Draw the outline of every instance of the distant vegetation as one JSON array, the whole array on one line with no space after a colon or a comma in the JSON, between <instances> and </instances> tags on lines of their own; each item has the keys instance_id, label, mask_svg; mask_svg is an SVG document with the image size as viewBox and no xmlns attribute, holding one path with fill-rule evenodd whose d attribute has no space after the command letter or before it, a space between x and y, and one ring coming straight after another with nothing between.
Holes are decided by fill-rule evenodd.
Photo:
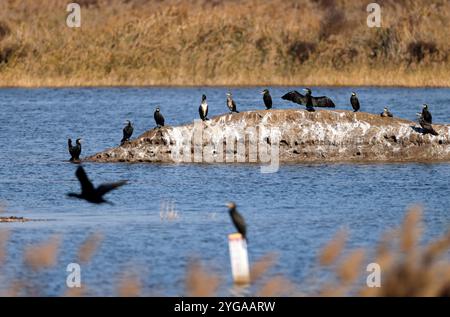
<instances>
[{"instance_id":1,"label":"distant vegetation","mask_svg":"<svg viewBox=\"0 0 450 317\"><path fill-rule=\"evenodd\" d=\"M366 3L359 0L207 0L187 1L173 0L159 1L129 0L80 0L76 1L56 0L41 1L23 0L5 0L0 2L0 86L134 85L391 85L414 86L450 86L449 40L450 2L446 0L426 1L377 0L382 7L382 28L369 28L366 24ZM71 29L66 26L66 7L69 2L78 2L82 7L82 27Z\"/></svg>"}]
</instances>

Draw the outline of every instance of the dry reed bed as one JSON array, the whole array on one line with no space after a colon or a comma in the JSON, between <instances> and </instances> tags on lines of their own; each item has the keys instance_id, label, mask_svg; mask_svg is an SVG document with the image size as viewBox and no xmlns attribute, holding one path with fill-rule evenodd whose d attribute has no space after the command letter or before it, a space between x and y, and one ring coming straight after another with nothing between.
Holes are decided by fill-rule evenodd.
<instances>
[{"instance_id":1,"label":"dry reed bed","mask_svg":"<svg viewBox=\"0 0 450 317\"><path fill-rule=\"evenodd\" d=\"M450 86L449 42L450 2L445 0L425 1L407 1L379 0L382 7L382 28L368 28L366 24L367 14L365 4L358 0L233 0L229 1L213 0L182 1L178 0L156 1L128 0L77 0L82 6L82 29L70 29L65 25L67 0L36 1L28 0L9 0L0 2L0 86L183 85L353 85Z\"/></svg>"},{"instance_id":2,"label":"dry reed bed","mask_svg":"<svg viewBox=\"0 0 450 317\"><path fill-rule=\"evenodd\" d=\"M275 254L265 255L254 263L251 269L252 291L249 295L266 297L277 296L355 296L450 296L450 232L424 245L419 243L421 236L421 209L415 206L406 215L402 226L398 229L387 232L377 248L374 261L379 264L382 271L380 288L367 288L361 278L368 274L365 271L368 260L364 249L345 250L347 236L345 232L340 232L319 252L317 267L318 272L328 272L327 279L323 281L312 279L303 285L296 285L283 275L270 273L277 261ZM38 282L28 278L33 275L38 281L40 272L55 266L61 246L61 237L55 235L46 241L25 247L23 258L26 268L34 274L23 274L27 279L19 277L9 279L11 283L1 295L6 296L32 296L45 295L45 289L40 289ZM193 260L187 267L185 278L185 289L179 292L189 296L215 296L225 278L208 269L199 260ZM116 296L139 296L148 295L143 290L145 286L135 273L125 271L116 284ZM88 264L97 252L103 237L98 234L92 234L80 245L76 261L81 264ZM8 232L4 228L0 232L0 278L6 258L6 243L8 239ZM87 296L95 287L91 285L83 285L82 288L67 289L61 296Z\"/></svg>"}]
</instances>

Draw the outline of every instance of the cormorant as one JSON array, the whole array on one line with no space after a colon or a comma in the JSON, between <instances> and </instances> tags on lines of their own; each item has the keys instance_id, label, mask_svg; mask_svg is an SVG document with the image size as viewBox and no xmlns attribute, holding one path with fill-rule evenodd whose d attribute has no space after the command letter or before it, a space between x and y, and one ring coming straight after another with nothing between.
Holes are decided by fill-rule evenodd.
<instances>
[{"instance_id":1,"label":"cormorant","mask_svg":"<svg viewBox=\"0 0 450 317\"><path fill-rule=\"evenodd\" d=\"M81 194L73 193L68 193L67 196L82 199L95 204L107 203L112 204L104 199L103 196L110 191L124 185L128 181L119 181L119 182L103 184L95 188L92 183L88 178L82 166L79 166L76 171L76 175L81 185Z\"/></svg>"},{"instance_id":2,"label":"cormorant","mask_svg":"<svg viewBox=\"0 0 450 317\"><path fill-rule=\"evenodd\" d=\"M282 100L286 100L302 105L306 105L307 99L307 97L299 92L294 90L282 96ZM336 107L332 100L328 97L324 96L319 97L315 97L311 96L312 102L313 107L327 107L332 108Z\"/></svg>"},{"instance_id":3,"label":"cormorant","mask_svg":"<svg viewBox=\"0 0 450 317\"><path fill-rule=\"evenodd\" d=\"M202 100L201 104L199 108L199 113L201 120L205 121L206 120L210 120L207 118L208 112L208 106L206 98L206 95L203 94L202 96Z\"/></svg>"},{"instance_id":4,"label":"cormorant","mask_svg":"<svg viewBox=\"0 0 450 317\"><path fill-rule=\"evenodd\" d=\"M157 127L163 127L165 122L165 120L163 116L160 111L160 109L161 108L157 107L154 113L154 118L157 125Z\"/></svg>"},{"instance_id":5,"label":"cormorant","mask_svg":"<svg viewBox=\"0 0 450 317\"><path fill-rule=\"evenodd\" d=\"M230 112L231 113L236 112L234 113L239 113L239 111L237 111L236 103L235 102L232 98L232 94L230 92L228 93L227 94L227 107L229 108Z\"/></svg>"},{"instance_id":6,"label":"cormorant","mask_svg":"<svg viewBox=\"0 0 450 317\"><path fill-rule=\"evenodd\" d=\"M421 125L424 134L431 134L437 136L438 134L434 129L432 126L432 116L428 109L428 105L424 104L423 106L422 113L418 114L419 118L419 124Z\"/></svg>"},{"instance_id":7,"label":"cormorant","mask_svg":"<svg viewBox=\"0 0 450 317\"><path fill-rule=\"evenodd\" d=\"M226 205L229 209L229 213L233 223L237 230L242 236L245 240L247 240L246 233L247 230L245 221L241 214L237 211L235 203L231 202Z\"/></svg>"},{"instance_id":8,"label":"cormorant","mask_svg":"<svg viewBox=\"0 0 450 317\"><path fill-rule=\"evenodd\" d=\"M263 96L263 99L266 109L267 110L272 108L272 99L270 93L268 89L264 89L262 92Z\"/></svg>"},{"instance_id":9,"label":"cormorant","mask_svg":"<svg viewBox=\"0 0 450 317\"><path fill-rule=\"evenodd\" d=\"M131 121L127 120L127 124L123 129L123 137L121 141L121 145L122 145L131 138L131 137L133 133L134 129L132 125Z\"/></svg>"},{"instance_id":10,"label":"cormorant","mask_svg":"<svg viewBox=\"0 0 450 317\"><path fill-rule=\"evenodd\" d=\"M424 104L423 107L421 117L426 123L432 124L432 116L428 109L428 105Z\"/></svg>"},{"instance_id":11,"label":"cormorant","mask_svg":"<svg viewBox=\"0 0 450 317\"><path fill-rule=\"evenodd\" d=\"M71 161L78 161L80 160L81 148L81 140L80 138L76 139L76 145L74 146L72 146L72 141L69 137L68 142L68 149L71 156L70 162Z\"/></svg>"},{"instance_id":12,"label":"cormorant","mask_svg":"<svg viewBox=\"0 0 450 317\"><path fill-rule=\"evenodd\" d=\"M359 101L355 92L352 92L350 100L352 107L354 110L354 112L358 112L360 109L360 105Z\"/></svg>"},{"instance_id":13,"label":"cormorant","mask_svg":"<svg viewBox=\"0 0 450 317\"><path fill-rule=\"evenodd\" d=\"M423 130L423 134L428 134L428 133L436 136L439 135L433 128L431 123L427 122L421 117L419 120L419 124L420 124Z\"/></svg>"},{"instance_id":14,"label":"cormorant","mask_svg":"<svg viewBox=\"0 0 450 317\"><path fill-rule=\"evenodd\" d=\"M310 112L314 112L315 110L313 106L312 97L312 93L311 89L307 88L304 89L304 90L306 93L306 110Z\"/></svg>"},{"instance_id":15,"label":"cormorant","mask_svg":"<svg viewBox=\"0 0 450 317\"><path fill-rule=\"evenodd\" d=\"M381 113L380 114L381 117L393 117L392 113L389 111L387 107L384 107L384 111Z\"/></svg>"}]
</instances>

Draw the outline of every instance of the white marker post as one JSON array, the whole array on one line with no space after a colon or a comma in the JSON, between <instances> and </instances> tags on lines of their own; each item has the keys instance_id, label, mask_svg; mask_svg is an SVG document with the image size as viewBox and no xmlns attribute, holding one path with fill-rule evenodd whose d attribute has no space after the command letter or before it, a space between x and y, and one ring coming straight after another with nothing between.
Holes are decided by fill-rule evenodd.
<instances>
[{"instance_id":1,"label":"white marker post","mask_svg":"<svg viewBox=\"0 0 450 317\"><path fill-rule=\"evenodd\" d=\"M229 245L231 265L233 278L236 284L250 284L250 274L248 256L247 249L247 245L245 240L240 233L235 233L228 236L229 241Z\"/></svg>"}]
</instances>

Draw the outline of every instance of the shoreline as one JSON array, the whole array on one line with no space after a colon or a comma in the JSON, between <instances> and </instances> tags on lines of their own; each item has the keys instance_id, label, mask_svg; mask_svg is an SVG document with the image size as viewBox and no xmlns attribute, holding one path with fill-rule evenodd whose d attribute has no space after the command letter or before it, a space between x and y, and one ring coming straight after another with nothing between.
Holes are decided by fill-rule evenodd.
<instances>
[{"instance_id":1,"label":"shoreline","mask_svg":"<svg viewBox=\"0 0 450 317\"><path fill-rule=\"evenodd\" d=\"M339 88L390 88L395 89L395 88L418 89L426 88L439 89L450 89L450 85L405 85L397 84L399 85L367 84L358 85L344 84L339 85L319 84L313 84L303 83L282 85L284 84L236 84L232 85L216 84L200 84L192 85L174 84L170 85L164 84L113 84L109 85L98 83L100 84L87 84L73 85L69 84L53 85L0 85L0 89L78 89L101 88L107 89L112 88L156 88L167 89L172 88L176 89L183 88L253 88L267 87L278 88L284 87L289 88L308 87Z\"/></svg>"}]
</instances>

